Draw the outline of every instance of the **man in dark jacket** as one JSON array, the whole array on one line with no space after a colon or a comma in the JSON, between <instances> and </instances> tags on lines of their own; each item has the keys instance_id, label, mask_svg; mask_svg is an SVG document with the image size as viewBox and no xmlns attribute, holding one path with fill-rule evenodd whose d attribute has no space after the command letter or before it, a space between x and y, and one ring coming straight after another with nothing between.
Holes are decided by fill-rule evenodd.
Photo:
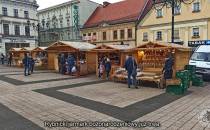
<instances>
[{"instance_id":1,"label":"man in dark jacket","mask_svg":"<svg viewBox=\"0 0 210 130\"><path fill-rule=\"evenodd\" d=\"M32 74L34 70L35 61L31 55L29 59L29 63L31 74Z\"/></svg>"},{"instance_id":2,"label":"man in dark jacket","mask_svg":"<svg viewBox=\"0 0 210 130\"><path fill-rule=\"evenodd\" d=\"M164 79L171 79L173 75L173 67L174 61L172 57L172 55L173 54L169 53L166 59L165 64L163 69Z\"/></svg>"},{"instance_id":3,"label":"man in dark jacket","mask_svg":"<svg viewBox=\"0 0 210 130\"><path fill-rule=\"evenodd\" d=\"M65 64L66 62L65 55L63 54L61 54L61 61L60 59L61 67L61 73L64 74L65 74L66 69L64 68L66 68Z\"/></svg>"},{"instance_id":4,"label":"man in dark jacket","mask_svg":"<svg viewBox=\"0 0 210 130\"><path fill-rule=\"evenodd\" d=\"M69 74L72 74L72 69L75 65L75 60L74 56L70 55L69 55L67 59L68 66L68 70Z\"/></svg>"},{"instance_id":5,"label":"man in dark jacket","mask_svg":"<svg viewBox=\"0 0 210 130\"><path fill-rule=\"evenodd\" d=\"M59 73L61 73L61 54L58 54L58 58L57 56L58 61L58 65Z\"/></svg>"},{"instance_id":6,"label":"man in dark jacket","mask_svg":"<svg viewBox=\"0 0 210 130\"><path fill-rule=\"evenodd\" d=\"M11 66L12 65L12 61L13 57L12 53L9 53L8 56L8 65Z\"/></svg>"},{"instance_id":7,"label":"man in dark jacket","mask_svg":"<svg viewBox=\"0 0 210 130\"><path fill-rule=\"evenodd\" d=\"M105 64L106 78L108 80L110 76L111 67L111 63L109 58L107 58Z\"/></svg>"},{"instance_id":8,"label":"man in dark jacket","mask_svg":"<svg viewBox=\"0 0 210 130\"><path fill-rule=\"evenodd\" d=\"M2 53L0 57L1 57L1 62L3 66L4 62L5 57L3 53Z\"/></svg>"},{"instance_id":9,"label":"man in dark jacket","mask_svg":"<svg viewBox=\"0 0 210 130\"><path fill-rule=\"evenodd\" d=\"M28 53L25 53L23 61L22 60L24 67L24 74L25 76L30 75L30 67L29 69L30 65L29 61L30 63L29 58L27 54Z\"/></svg>"},{"instance_id":10,"label":"man in dark jacket","mask_svg":"<svg viewBox=\"0 0 210 130\"><path fill-rule=\"evenodd\" d=\"M135 60L132 56L133 55L129 55L126 60L125 65L125 69L127 70L128 76L128 88L129 86L129 89L132 84L132 83L131 76L133 80L133 86L134 84L135 88L139 89L138 88L136 84L137 69L137 64Z\"/></svg>"}]
</instances>

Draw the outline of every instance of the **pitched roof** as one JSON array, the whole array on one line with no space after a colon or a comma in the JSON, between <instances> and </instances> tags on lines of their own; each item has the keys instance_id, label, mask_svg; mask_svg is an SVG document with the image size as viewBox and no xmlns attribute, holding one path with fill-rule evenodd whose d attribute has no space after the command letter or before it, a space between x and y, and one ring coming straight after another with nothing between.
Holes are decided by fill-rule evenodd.
<instances>
[{"instance_id":1,"label":"pitched roof","mask_svg":"<svg viewBox=\"0 0 210 130\"><path fill-rule=\"evenodd\" d=\"M132 51L132 49L135 49L131 46L127 45L107 45L104 44L100 45L96 47L93 49L92 50L92 51L103 52L113 52L117 51L126 52Z\"/></svg>"},{"instance_id":2,"label":"pitched roof","mask_svg":"<svg viewBox=\"0 0 210 130\"><path fill-rule=\"evenodd\" d=\"M24 47L22 48L26 51L31 51L36 48L34 47Z\"/></svg>"},{"instance_id":3,"label":"pitched roof","mask_svg":"<svg viewBox=\"0 0 210 130\"><path fill-rule=\"evenodd\" d=\"M23 48L12 48L8 51L19 51Z\"/></svg>"},{"instance_id":4,"label":"pitched roof","mask_svg":"<svg viewBox=\"0 0 210 130\"><path fill-rule=\"evenodd\" d=\"M148 0L126 0L119 2L115 3L111 3L106 6L99 6L95 11L90 17L87 21L84 26L84 28L94 27L100 25L104 23L111 24L115 24L125 22L130 22L137 21L141 12Z\"/></svg>"},{"instance_id":5,"label":"pitched roof","mask_svg":"<svg viewBox=\"0 0 210 130\"><path fill-rule=\"evenodd\" d=\"M56 42L51 45L47 48L45 49L48 50L53 48L57 48L56 47L61 45L62 46L67 46L75 49L81 51L87 51L92 49L96 47L96 46L87 42L79 42L65 41L59 41L57 42Z\"/></svg>"},{"instance_id":6,"label":"pitched roof","mask_svg":"<svg viewBox=\"0 0 210 130\"><path fill-rule=\"evenodd\" d=\"M153 49L157 47L158 48L171 48L180 49L191 50L191 48L189 47L185 47L185 46L173 43L157 43L150 42L143 44L135 48L136 50L141 49L139 50L144 49L152 48Z\"/></svg>"},{"instance_id":7,"label":"pitched roof","mask_svg":"<svg viewBox=\"0 0 210 130\"><path fill-rule=\"evenodd\" d=\"M44 50L48 47L37 47L32 50L33 51L46 51Z\"/></svg>"}]
</instances>

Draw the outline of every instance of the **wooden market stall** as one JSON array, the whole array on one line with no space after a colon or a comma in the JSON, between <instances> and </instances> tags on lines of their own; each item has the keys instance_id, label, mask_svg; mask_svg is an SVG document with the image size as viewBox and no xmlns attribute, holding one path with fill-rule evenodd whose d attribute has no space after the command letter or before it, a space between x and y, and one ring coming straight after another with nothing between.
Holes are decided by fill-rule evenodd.
<instances>
[{"instance_id":1,"label":"wooden market stall","mask_svg":"<svg viewBox=\"0 0 210 130\"><path fill-rule=\"evenodd\" d=\"M185 47L181 45L170 43L154 43L150 42L146 44L144 44L139 46L134 49L135 56L139 64L143 67L143 71L148 72L152 72L161 73L165 63L165 58L167 58L167 54L171 52L174 59L174 67L173 65L174 72L181 70L183 70L185 65L189 63L191 49L187 47Z\"/></svg>"},{"instance_id":2,"label":"wooden market stall","mask_svg":"<svg viewBox=\"0 0 210 130\"><path fill-rule=\"evenodd\" d=\"M31 54L33 58L35 61L35 67L46 69L47 67L47 53L46 48L48 47L37 47L31 51Z\"/></svg>"},{"instance_id":3,"label":"wooden market stall","mask_svg":"<svg viewBox=\"0 0 210 130\"><path fill-rule=\"evenodd\" d=\"M96 53L96 75L98 75L98 68L99 62L103 60L105 57L110 59L112 65L111 74L112 75L115 70L120 67L123 67L126 59L126 55L127 56L130 54L132 54L132 48L134 48L128 45L101 45L91 50ZM102 77L105 77L105 73L104 76Z\"/></svg>"},{"instance_id":4,"label":"wooden market stall","mask_svg":"<svg viewBox=\"0 0 210 130\"><path fill-rule=\"evenodd\" d=\"M191 53L191 49L187 47L185 47L181 45L170 43L155 43L149 42L149 43L141 45L135 48L134 51L133 51L139 65L140 66L143 68L143 72L145 73L145 76L143 76L142 75L141 80L149 80L159 82L161 82L161 76L163 68L165 63L165 59L169 53L171 53L173 57L174 61L173 70L173 77L175 77L175 74L177 71L184 70L184 66L188 64L189 62L190 57Z\"/></svg>"},{"instance_id":5,"label":"wooden market stall","mask_svg":"<svg viewBox=\"0 0 210 130\"><path fill-rule=\"evenodd\" d=\"M84 75L95 72L95 69L92 68L96 66L95 60L96 54L88 51L92 49L96 46L86 42L77 42L63 41L59 41L54 43L47 48L46 49L48 57L48 69L59 71L58 59L58 55L60 54L64 54L67 59L68 54L70 54L74 56L76 60L76 67L77 67L79 71L77 71L79 75Z\"/></svg>"},{"instance_id":6,"label":"wooden market stall","mask_svg":"<svg viewBox=\"0 0 210 130\"><path fill-rule=\"evenodd\" d=\"M26 53L30 53L34 48L26 47L22 47L24 48L11 48L9 51L10 55L12 55L12 60L14 61L12 61L15 66L17 66L21 67L22 65L22 59L24 58L24 54Z\"/></svg>"}]
</instances>

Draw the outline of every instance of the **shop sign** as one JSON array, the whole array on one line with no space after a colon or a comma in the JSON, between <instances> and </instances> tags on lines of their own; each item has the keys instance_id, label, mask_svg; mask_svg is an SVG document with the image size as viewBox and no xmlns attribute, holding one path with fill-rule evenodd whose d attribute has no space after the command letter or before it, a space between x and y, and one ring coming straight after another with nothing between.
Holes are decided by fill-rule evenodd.
<instances>
[{"instance_id":1,"label":"shop sign","mask_svg":"<svg viewBox=\"0 0 210 130\"><path fill-rule=\"evenodd\" d=\"M210 45L210 40L202 40L198 41L188 41L188 46L191 47L196 47L200 45Z\"/></svg>"}]
</instances>

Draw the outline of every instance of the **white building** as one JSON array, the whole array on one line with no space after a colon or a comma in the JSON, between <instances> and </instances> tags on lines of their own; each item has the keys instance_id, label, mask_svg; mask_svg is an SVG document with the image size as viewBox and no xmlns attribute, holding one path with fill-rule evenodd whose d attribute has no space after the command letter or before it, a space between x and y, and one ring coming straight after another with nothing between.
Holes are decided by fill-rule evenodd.
<instances>
[{"instance_id":1,"label":"white building","mask_svg":"<svg viewBox=\"0 0 210 130\"><path fill-rule=\"evenodd\" d=\"M12 47L35 47L36 45L37 33L37 29L36 25L38 24L37 15L36 17L37 12L38 4L37 6L36 0L0 0L0 53L5 53Z\"/></svg>"},{"instance_id":2,"label":"white building","mask_svg":"<svg viewBox=\"0 0 210 130\"><path fill-rule=\"evenodd\" d=\"M68 2L67 2L54 6L44 9L38 11L38 17L41 28L40 31L40 43L42 46L46 46L55 41L60 40L70 41L81 40L80 32L80 28L82 27L89 17L95 10L99 5L99 4L89 0L72 0Z\"/></svg>"}]
</instances>

